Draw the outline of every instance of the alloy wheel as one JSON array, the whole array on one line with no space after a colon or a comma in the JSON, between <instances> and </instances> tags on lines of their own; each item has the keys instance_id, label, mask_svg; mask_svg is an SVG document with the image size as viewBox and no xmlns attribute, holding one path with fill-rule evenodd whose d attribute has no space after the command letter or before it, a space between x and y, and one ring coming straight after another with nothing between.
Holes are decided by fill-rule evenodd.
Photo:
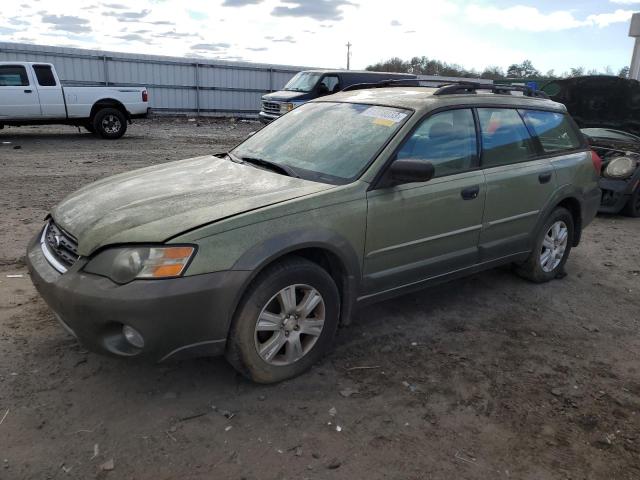
<instances>
[{"instance_id":1,"label":"alloy wheel","mask_svg":"<svg viewBox=\"0 0 640 480\"><path fill-rule=\"evenodd\" d=\"M539 258L541 268L546 272L552 272L561 262L567 247L569 230L565 222L559 220L552 224L544 238Z\"/></svg>"},{"instance_id":2,"label":"alloy wheel","mask_svg":"<svg viewBox=\"0 0 640 480\"><path fill-rule=\"evenodd\" d=\"M262 309L255 326L255 347L260 357L269 364L277 366L285 366L294 363L302 358L311 350L318 340L324 327L326 311L323 297L316 289L308 285L296 284L283 288L272 297Z\"/></svg>"}]
</instances>

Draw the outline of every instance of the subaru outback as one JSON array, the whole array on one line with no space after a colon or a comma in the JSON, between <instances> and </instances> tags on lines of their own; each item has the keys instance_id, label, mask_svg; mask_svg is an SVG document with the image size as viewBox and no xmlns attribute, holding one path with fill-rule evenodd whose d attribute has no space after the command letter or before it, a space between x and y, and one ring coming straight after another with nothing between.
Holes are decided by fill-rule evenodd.
<instances>
[{"instance_id":1,"label":"subaru outback","mask_svg":"<svg viewBox=\"0 0 640 480\"><path fill-rule=\"evenodd\" d=\"M90 350L122 357L148 358L157 361L193 356L224 354L235 368L255 382L278 382L304 372L330 349L339 324L347 324L361 305L501 265L511 263L518 274L534 282L548 282L561 274L572 248L578 245L583 230L595 216L600 200L598 185L600 164L564 107L527 88L453 83L439 88L397 84L357 85L346 91L309 102L279 118L226 153L162 164L107 178L80 189L53 208L42 229L28 246L28 264L33 282L62 325Z\"/></svg>"}]
</instances>

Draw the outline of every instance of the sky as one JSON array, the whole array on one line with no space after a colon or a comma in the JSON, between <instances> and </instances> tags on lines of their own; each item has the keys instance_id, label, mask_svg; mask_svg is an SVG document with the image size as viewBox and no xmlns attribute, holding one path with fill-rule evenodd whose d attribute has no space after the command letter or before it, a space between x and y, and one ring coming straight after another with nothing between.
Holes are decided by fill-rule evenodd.
<instances>
[{"instance_id":1,"label":"sky","mask_svg":"<svg viewBox=\"0 0 640 480\"><path fill-rule=\"evenodd\" d=\"M557 75L577 66L603 71L607 66L616 71L630 63L634 42L628 35L631 14L640 10L640 0L524 0L520 1L486 0L463 1L458 0L90 0L0 0L0 41L66 46L114 51L342 69L346 66L346 42L352 43L351 68L359 69L394 56L408 59L414 56L424 56L481 70L488 65L505 68L529 58L536 68L544 72L553 69Z\"/></svg>"}]
</instances>

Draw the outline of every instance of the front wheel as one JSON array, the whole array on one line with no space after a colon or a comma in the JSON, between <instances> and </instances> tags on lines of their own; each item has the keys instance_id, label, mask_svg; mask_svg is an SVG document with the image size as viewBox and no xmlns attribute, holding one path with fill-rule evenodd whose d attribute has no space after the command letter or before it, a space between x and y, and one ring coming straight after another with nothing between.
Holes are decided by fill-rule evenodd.
<instances>
[{"instance_id":1,"label":"front wheel","mask_svg":"<svg viewBox=\"0 0 640 480\"><path fill-rule=\"evenodd\" d=\"M533 250L528 258L523 264L516 267L516 271L520 276L536 283L541 283L549 281L555 278L562 272L571 250L574 233L574 224L572 215L566 208L558 207L551 214L538 234Z\"/></svg>"},{"instance_id":2,"label":"front wheel","mask_svg":"<svg viewBox=\"0 0 640 480\"><path fill-rule=\"evenodd\" d=\"M329 274L316 264L301 258L293 258L267 268L258 276L249 288L239 306L229 333L226 358L241 374L258 383L273 383L297 376L307 370L329 350L337 328L340 308L340 297L335 283Z\"/></svg>"},{"instance_id":3,"label":"front wheel","mask_svg":"<svg viewBox=\"0 0 640 480\"><path fill-rule=\"evenodd\" d=\"M127 123L125 115L121 111L114 108L105 108L98 111L93 120L93 127L98 135L106 139L117 139L123 136L127 129Z\"/></svg>"}]
</instances>

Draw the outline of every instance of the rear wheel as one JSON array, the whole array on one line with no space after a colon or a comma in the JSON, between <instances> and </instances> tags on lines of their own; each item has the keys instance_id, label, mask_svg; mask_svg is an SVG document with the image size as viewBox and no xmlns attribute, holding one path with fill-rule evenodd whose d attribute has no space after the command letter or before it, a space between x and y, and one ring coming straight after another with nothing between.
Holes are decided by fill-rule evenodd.
<instances>
[{"instance_id":1,"label":"rear wheel","mask_svg":"<svg viewBox=\"0 0 640 480\"><path fill-rule=\"evenodd\" d=\"M127 127L126 117L121 111L114 108L105 108L100 110L95 114L92 125L95 130L95 132L105 139L117 139L123 136L126 131Z\"/></svg>"},{"instance_id":2,"label":"rear wheel","mask_svg":"<svg viewBox=\"0 0 640 480\"><path fill-rule=\"evenodd\" d=\"M560 207L553 211L538 234L534 248L529 257L523 264L516 267L516 272L524 278L537 283L547 282L557 277L563 270L571 249L574 230L574 224L572 215L567 209Z\"/></svg>"},{"instance_id":3,"label":"rear wheel","mask_svg":"<svg viewBox=\"0 0 640 480\"><path fill-rule=\"evenodd\" d=\"M241 373L257 383L273 383L297 376L307 370L327 352L331 345L337 328L340 308L340 297L335 283L329 274L316 264L301 258L293 258L268 268L260 274L249 288L236 313L228 338L226 358Z\"/></svg>"},{"instance_id":4,"label":"rear wheel","mask_svg":"<svg viewBox=\"0 0 640 480\"><path fill-rule=\"evenodd\" d=\"M640 217L640 184L635 190L627 202L622 211L626 215L632 217L636 217L634 218Z\"/></svg>"}]
</instances>

